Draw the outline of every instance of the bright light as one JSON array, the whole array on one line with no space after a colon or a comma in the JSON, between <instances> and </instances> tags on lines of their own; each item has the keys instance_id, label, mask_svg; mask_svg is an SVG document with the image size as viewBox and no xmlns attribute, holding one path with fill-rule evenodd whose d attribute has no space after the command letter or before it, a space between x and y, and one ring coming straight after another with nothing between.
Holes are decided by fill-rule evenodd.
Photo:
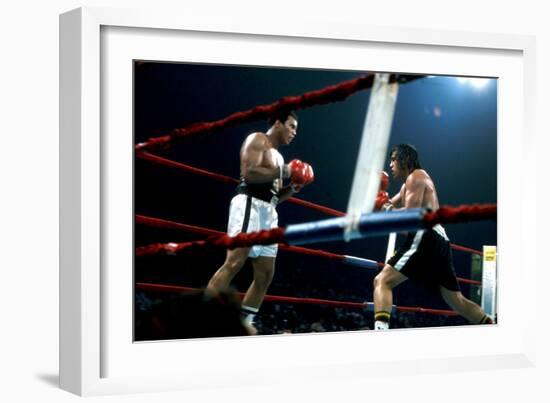
<instances>
[{"instance_id":1,"label":"bright light","mask_svg":"<svg viewBox=\"0 0 550 403\"><path fill-rule=\"evenodd\" d=\"M482 88L486 86L489 82L489 79L476 78L472 78L471 80L470 78L470 85L471 85L475 88Z\"/></svg>"},{"instance_id":2,"label":"bright light","mask_svg":"<svg viewBox=\"0 0 550 403\"><path fill-rule=\"evenodd\" d=\"M481 78L475 78L457 77L457 81L461 84L468 84L475 88L480 89L484 87L489 83L489 79Z\"/></svg>"}]
</instances>

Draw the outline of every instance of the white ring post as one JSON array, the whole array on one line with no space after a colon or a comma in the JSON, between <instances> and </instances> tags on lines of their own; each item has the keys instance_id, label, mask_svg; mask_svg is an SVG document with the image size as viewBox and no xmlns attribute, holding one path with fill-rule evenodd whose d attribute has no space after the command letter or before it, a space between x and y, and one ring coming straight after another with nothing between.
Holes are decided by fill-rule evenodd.
<instances>
[{"instance_id":1,"label":"white ring post","mask_svg":"<svg viewBox=\"0 0 550 403\"><path fill-rule=\"evenodd\" d=\"M389 84L390 75L386 73L377 73L372 87L364 126L363 133L348 204L347 215L349 221L346 227L344 240L348 241L358 237L357 227L360 215L372 212L376 195L379 189L382 169L386 157L398 88L398 83Z\"/></svg>"}]
</instances>

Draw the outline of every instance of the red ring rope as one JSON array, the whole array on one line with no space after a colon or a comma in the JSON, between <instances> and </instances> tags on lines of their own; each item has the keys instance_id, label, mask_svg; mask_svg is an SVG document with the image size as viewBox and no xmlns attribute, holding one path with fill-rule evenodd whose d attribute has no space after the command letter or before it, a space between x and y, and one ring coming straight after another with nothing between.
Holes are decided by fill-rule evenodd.
<instances>
[{"instance_id":1,"label":"red ring rope","mask_svg":"<svg viewBox=\"0 0 550 403\"><path fill-rule=\"evenodd\" d=\"M223 232L182 223L175 222L163 219L140 215L136 215L136 224L145 225L157 228L182 230L191 233L209 236L222 236L226 234ZM291 252L300 253L306 255L323 257L330 260L343 261L347 258L343 255L342 255L324 251L289 245L283 244L279 244L279 249ZM481 286L481 282L458 277L457 280L461 283ZM147 252L150 254L154 253L154 249L136 251L136 256L142 256ZM377 262L379 267L383 267L385 263ZM165 249L159 248L157 252L165 251Z\"/></svg>"},{"instance_id":2,"label":"red ring rope","mask_svg":"<svg viewBox=\"0 0 550 403\"><path fill-rule=\"evenodd\" d=\"M238 180L233 178L208 171L164 158L148 153L145 152L141 153L137 153L135 157L151 162L170 167L179 169L226 183L233 184L239 184ZM322 212L329 215L338 216L344 216L345 213L323 206L319 205L300 199L293 197L286 200L291 203L301 205L308 208Z\"/></svg>"},{"instance_id":3,"label":"red ring rope","mask_svg":"<svg viewBox=\"0 0 550 403\"><path fill-rule=\"evenodd\" d=\"M201 227L171 221L163 219L139 215L135 215L136 224L146 225L157 228L182 230L188 232L202 235L213 236L225 236L226 233ZM303 247L293 246L282 243L278 247L282 250L298 253L306 255L323 257L330 260L343 261L346 257L343 255L337 254L320 250L311 249ZM136 256L141 256L152 253L145 253L151 249L146 249L136 252ZM158 250L161 251L162 247Z\"/></svg>"},{"instance_id":4,"label":"red ring rope","mask_svg":"<svg viewBox=\"0 0 550 403\"><path fill-rule=\"evenodd\" d=\"M483 252L466 247L459 245L450 243L453 250L456 250L478 255L482 256L483 254Z\"/></svg>"},{"instance_id":5,"label":"red ring rope","mask_svg":"<svg viewBox=\"0 0 550 403\"><path fill-rule=\"evenodd\" d=\"M430 227L438 223L459 223L469 221L484 219L496 219L497 211L497 204L474 204L472 205L463 205L456 207L443 206L433 212L427 212L424 217L424 222L426 226Z\"/></svg>"},{"instance_id":6,"label":"red ring rope","mask_svg":"<svg viewBox=\"0 0 550 403\"><path fill-rule=\"evenodd\" d=\"M231 237L227 235L213 236L205 240L181 243L168 243L164 244L158 243L146 246L136 248L136 253L138 256L162 253L176 253L183 250L196 247L201 248L207 246L222 247L228 249L232 249L257 245L268 245L278 243L284 243L285 228L279 227L272 229L249 233L240 233L235 236ZM496 205L492 204L476 205L469 206L463 205L458 207L442 206L437 212L425 214L423 221L426 227L432 226L438 223L453 223L491 219L496 219ZM441 210L441 214L437 213Z\"/></svg>"},{"instance_id":7,"label":"red ring rope","mask_svg":"<svg viewBox=\"0 0 550 403\"><path fill-rule=\"evenodd\" d=\"M172 141L181 139L188 136L210 132L219 130L266 118L281 110L297 110L343 100L354 93L360 90L372 87L374 80L374 74L369 74L352 80L345 81L335 85L329 86L319 90L308 92L298 96L287 96L269 105L265 105L257 106L249 110L235 113L223 119L212 122L208 122L196 123L184 128L171 130L173 131L167 135L148 139L147 142L141 143L136 146L136 151L143 151L147 149L163 147L167 149ZM396 81L396 75L391 75L391 81Z\"/></svg>"},{"instance_id":8,"label":"red ring rope","mask_svg":"<svg viewBox=\"0 0 550 403\"><path fill-rule=\"evenodd\" d=\"M233 184L237 184L239 181L233 178L208 171L164 158L148 153L145 152L141 153L137 153L135 156L144 160L162 165L179 169L226 183ZM304 207L319 211L329 215L341 217L346 215L345 213L317 204L293 197L291 197L286 201L288 202L300 205ZM451 244L451 249L471 253L471 254L484 255L481 251L476 250L455 244Z\"/></svg>"},{"instance_id":9,"label":"red ring rope","mask_svg":"<svg viewBox=\"0 0 550 403\"><path fill-rule=\"evenodd\" d=\"M312 298L303 298L283 296L265 295L264 301L275 302L279 302L299 304L320 305L345 308L355 308L364 309L373 303L363 302L365 303L338 301ZM183 292L196 291L200 289L181 286L146 283L136 283L136 288L141 290L148 291L173 292ZM456 312L449 310L433 309L418 307L395 306L397 312L414 312L438 315L459 316ZM238 293L242 298L245 293Z\"/></svg>"}]
</instances>

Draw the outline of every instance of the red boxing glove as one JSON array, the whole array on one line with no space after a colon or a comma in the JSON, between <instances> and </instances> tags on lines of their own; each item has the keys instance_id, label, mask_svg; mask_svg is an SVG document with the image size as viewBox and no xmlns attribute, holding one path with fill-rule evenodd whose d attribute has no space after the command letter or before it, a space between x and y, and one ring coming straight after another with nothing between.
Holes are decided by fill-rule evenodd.
<instances>
[{"instance_id":1,"label":"red boxing glove","mask_svg":"<svg viewBox=\"0 0 550 403\"><path fill-rule=\"evenodd\" d=\"M291 184L298 185L301 189L301 187L309 184L314 181L314 175L312 167L308 164L297 159L293 159L287 166L289 171L290 176Z\"/></svg>"},{"instance_id":2,"label":"red boxing glove","mask_svg":"<svg viewBox=\"0 0 550 403\"><path fill-rule=\"evenodd\" d=\"M377 195L376 199L375 200L375 210L381 210L385 204L390 203L389 194L385 191L380 190Z\"/></svg>"},{"instance_id":3,"label":"red boxing glove","mask_svg":"<svg viewBox=\"0 0 550 403\"><path fill-rule=\"evenodd\" d=\"M385 191L388 189L389 185L389 176L387 172L383 171L381 173L381 180L379 190L381 191Z\"/></svg>"}]
</instances>

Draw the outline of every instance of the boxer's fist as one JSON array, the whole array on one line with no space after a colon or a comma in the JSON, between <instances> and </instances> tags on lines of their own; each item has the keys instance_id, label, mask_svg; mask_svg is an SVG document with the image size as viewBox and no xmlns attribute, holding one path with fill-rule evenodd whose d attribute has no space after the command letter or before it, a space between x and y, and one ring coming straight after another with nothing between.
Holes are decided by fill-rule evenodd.
<instances>
[{"instance_id":1,"label":"boxer's fist","mask_svg":"<svg viewBox=\"0 0 550 403\"><path fill-rule=\"evenodd\" d=\"M302 187L314 181L314 175L312 167L308 164L297 159L294 159L287 165L291 184L296 185Z\"/></svg>"},{"instance_id":2,"label":"boxer's fist","mask_svg":"<svg viewBox=\"0 0 550 403\"><path fill-rule=\"evenodd\" d=\"M391 204L389 197L389 194L385 191L380 190L377 195L377 196L375 200L375 210L380 210L382 209L386 210L386 206L384 205Z\"/></svg>"},{"instance_id":3,"label":"boxer's fist","mask_svg":"<svg viewBox=\"0 0 550 403\"><path fill-rule=\"evenodd\" d=\"M385 191L388 189L389 185L389 176L387 172L383 171L381 173L381 180L379 190L381 191Z\"/></svg>"}]
</instances>

